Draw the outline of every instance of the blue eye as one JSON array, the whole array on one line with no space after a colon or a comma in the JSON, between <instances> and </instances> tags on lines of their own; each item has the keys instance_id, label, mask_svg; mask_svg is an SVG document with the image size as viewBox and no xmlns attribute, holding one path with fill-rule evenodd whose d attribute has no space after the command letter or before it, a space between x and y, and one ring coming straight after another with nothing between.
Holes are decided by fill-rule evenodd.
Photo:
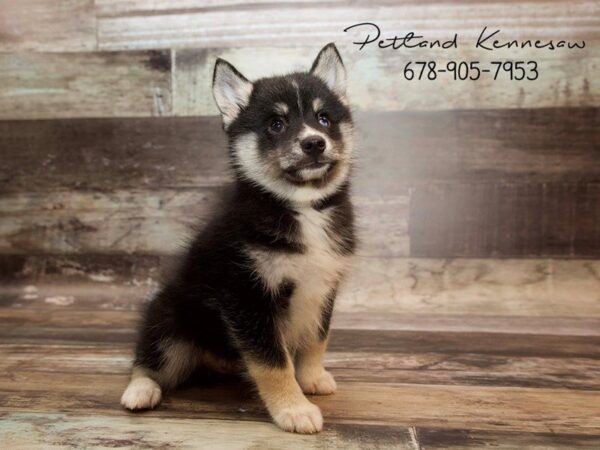
<instances>
[{"instance_id":1,"label":"blue eye","mask_svg":"<svg viewBox=\"0 0 600 450\"><path fill-rule=\"evenodd\" d=\"M328 114L323 113L319 113L317 116L318 121L320 125L324 127L329 128L331 124L330 120L327 115Z\"/></svg>"}]
</instances>

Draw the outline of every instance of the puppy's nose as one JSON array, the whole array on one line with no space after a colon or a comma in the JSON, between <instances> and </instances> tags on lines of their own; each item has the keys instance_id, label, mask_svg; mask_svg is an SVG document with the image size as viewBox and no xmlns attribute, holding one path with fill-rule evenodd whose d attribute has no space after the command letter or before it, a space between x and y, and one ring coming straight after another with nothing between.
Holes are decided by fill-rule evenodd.
<instances>
[{"instance_id":1,"label":"puppy's nose","mask_svg":"<svg viewBox=\"0 0 600 450\"><path fill-rule=\"evenodd\" d=\"M323 153L325 149L326 145L325 141L322 137L316 136L309 136L301 141L300 145L304 153L311 156L316 156Z\"/></svg>"}]
</instances>

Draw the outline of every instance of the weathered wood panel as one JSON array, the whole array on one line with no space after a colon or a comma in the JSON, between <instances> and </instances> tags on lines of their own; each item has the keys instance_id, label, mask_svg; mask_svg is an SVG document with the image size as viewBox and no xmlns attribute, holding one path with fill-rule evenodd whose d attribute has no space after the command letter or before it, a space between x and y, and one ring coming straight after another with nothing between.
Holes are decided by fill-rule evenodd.
<instances>
[{"instance_id":1,"label":"weathered wood panel","mask_svg":"<svg viewBox=\"0 0 600 450\"><path fill-rule=\"evenodd\" d=\"M570 184L564 183L520 184L499 182L482 184L445 184L416 187L411 193L410 220L410 254L414 257L528 257L541 255L552 256L598 256L600 252L600 184Z\"/></svg>"},{"instance_id":2,"label":"weathered wood panel","mask_svg":"<svg viewBox=\"0 0 600 450\"><path fill-rule=\"evenodd\" d=\"M218 206L223 188L215 187L182 189L97 191L53 191L6 195L0 198L3 219L0 223L0 253L10 254L49 253L156 253L165 255L180 253L196 227L205 225ZM361 230L371 230L362 241L359 255L391 256L408 254L407 197L393 198L371 199L367 197L356 197L355 204L360 216L357 227Z\"/></svg>"},{"instance_id":3,"label":"weathered wood panel","mask_svg":"<svg viewBox=\"0 0 600 450\"><path fill-rule=\"evenodd\" d=\"M476 38L484 26L501 28L511 37L548 38L548 30L552 29L552 38L591 38L599 36L600 13L594 1L541 1L523 4L507 1L492 4L468 1L454 2L404 2L376 1L353 4L351 8L339 2L298 2L281 4L252 2L245 8L238 3L221 4L187 1L174 3L129 1L123 5L112 0L100 0L98 4L98 42L101 49L161 48L179 46L211 47L215 46L286 45L303 40L309 27L311 41L324 42L345 37L343 29L358 22L362 19L377 23L384 29L384 38L405 30L415 30L431 38L448 38L459 29L465 38ZM348 40L357 38L357 33L348 33Z\"/></svg>"},{"instance_id":4,"label":"weathered wood panel","mask_svg":"<svg viewBox=\"0 0 600 450\"><path fill-rule=\"evenodd\" d=\"M558 108L550 109L357 114L357 161L355 189L359 195L367 194L396 196L410 185L450 181L472 182L507 181L534 182L600 182L600 108ZM197 118L89 119L27 121L0 121L0 152L8 157L0 159L0 192L42 191L58 188L96 190L199 187L220 185L228 181L226 139L218 117Z\"/></svg>"},{"instance_id":5,"label":"weathered wood panel","mask_svg":"<svg viewBox=\"0 0 600 450\"><path fill-rule=\"evenodd\" d=\"M600 62L600 48L597 40L582 50L559 50L542 53L538 50L519 49L488 51L474 49L465 45L455 50L382 50L366 48L360 52L357 48L341 45L340 50L348 70L348 92L351 105L355 111L397 111L467 109L521 108L600 106L600 83L596 82L595 72ZM175 87L174 110L176 115L212 115L218 113L211 92L213 65L217 57L226 59L235 65L243 74L251 79L298 70L307 70L320 48L274 48L245 48L191 50L176 50L174 78ZM449 61L479 61L482 68L489 68L493 73L483 74L478 81L452 80L452 73L441 74L434 80L425 79L408 81L402 75L408 61L434 61L443 69ZM494 81L495 68L490 61L537 61L541 75L536 81L515 81L502 74ZM338 44L345 42L343 36L335 39Z\"/></svg>"},{"instance_id":6,"label":"weathered wood panel","mask_svg":"<svg viewBox=\"0 0 600 450\"><path fill-rule=\"evenodd\" d=\"M418 385L391 383L382 384L358 382L343 382L334 396L311 398L323 411L326 423L349 423L431 427L511 431L573 433L584 435L597 435L600 431L600 424L597 414L598 391L587 391L560 389L500 387ZM29 373L0 381L0 388L4 393L0 408L5 411L19 412L27 402L29 412L45 411L49 408L72 412L103 413L123 417L130 415L118 407L118 399L127 381L127 376L72 374L63 373L55 375ZM200 419L256 420L269 421L264 408L259 402L251 387L246 384L231 384L183 389L171 393L157 410L146 413L144 417L162 417Z\"/></svg>"},{"instance_id":7,"label":"weathered wood panel","mask_svg":"<svg viewBox=\"0 0 600 450\"><path fill-rule=\"evenodd\" d=\"M0 225L0 252L25 254L32 253L120 253L175 253L182 249L194 225L204 225L217 198L211 187L203 190L115 191L104 193L100 192L70 191L8 195L0 198L0 208L3 212L3 219Z\"/></svg>"},{"instance_id":8,"label":"weathered wood panel","mask_svg":"<svg viewBox=\"0 0 600 450\"><path fill-rule=\"evenodd\" d=\"M366 329L411 330L436 329L442 331L492 331L525 334L534 329L545 330L551 334L599 335L588 330L595 327L600 316L600 260L495 259L480 259L366 258L358 257L355 269L342 288L335 308L338 312L379 314L376 326L348 318L341 321L339 326ZM86 309L136 309L159 279L158 266L172 267L170 258L159 258L154 255L125 254L108 255L73 254L65 255L25 256L6 255L0 268L5 275L5 284L11 283L12 287L1 292L0 301L3 305L19 307L44 305L46 297L72 297L77 308Z\"/></svg>"},{"instance_id":9,"label":"weathered wood panel","mask_svg":"<svg viewBox=\"0 0 600 450\"><path fill-rule=\"evenodd\" d=\"M360 450L365 448L417 450L406 427L330 424L317 436L283 433L271 424L264 422L225 420L170 419L141 416L115 417L103 415L80 416L73 414L43 413L23 413L0 413L0 437L6 446L13 449L35 448L60 449L75 445L82 448L157 448L204 449L217 444L219 448L234 449L260 448L265 449L308 449L339 448Z\"/></svg>"},{"instance_id":10,"label":"weathered wood panel","mask_svg":"<svg viewBox=\"0 0 600 450\"><path fill-rule=\"evenodd\" d=\"M390 312L383 313L372 312L354 313L345 311L346 304L344 302L339 308L336 304L336 310L332 324L332 328L375 330L427 331L450 332L487 332L504 333L521 335L538 334L578 336L600 336L600 318L590 317L572 317L520 316L516 315L508 316L476 315L465 314L461 315L425 314L413 314ZM17 296L14 301L19 301Z\"/></svg>"},{"instance_id":11,"label":"weathered wood panel","mask_svg":"<svg viewBox=\"0 0 600 450\"><path fill-rule=\"evenodd\" d=\"M213 66L216 57L225 57L251 78L308 68L319 49L311 47L289 48L269 48L185 50L173 51L173 58L168 50L143 52L77 53L35 54L0 53L0 118L7 119L152 116L157 115L198 116L218 114L211 91ZM349 73L349 95L353 109L357 111L393 111L600 106L600 83L596 82L595 69L600 63L599 39L578 54L562 50L540 54L527 51L504 50L491 53L458 50L412 54L400 51L390 54L375 50L342 49ZM402 75L406 61L435 61L442 65L454 60L478 61L492 68L489 61L537 60L541 76L537 81L512 81L505 75L496 80L489 74L476 81L456 81L440 76L436 80L406 81Z\"/></svg>"},{"instance_id":12,"label":"weathered wood panel","mask_svg":"<svg viewBox=\"0 0 600 450\"><path fill-rule=\"evenodd\" d=\"M17 192L46 191L59 188L68 189L110 191L121 189L138 189L191 188L221 185L230 179L227 173L227 160L226 137L218 117L200 118L152 118L43 120L21 121L0 121L0 152L8 157L0 159L0 192Z\"/></svg>"},{"instance_id":13,"label":"weathered wood panel","mask_svg":"<svg viewBox=\"0 0 600 450\"><path fill-rule=\"evenodd\" d=\"M565 388L581 390L598 390L600 386L600 360L570 357L558 358L528 357L463 353L459 355L429 352L417 353L407 350L403 353L357 352L350 350L344 352L328 351L325 357L325 365L332 373L338 382L354 381L376 383L402 383L419 384L501 386L548 388ZM0 369L9 376L22 376L31 372L49 373L53 376L60 373L105 374L122 374L129 370L132 360L132 349L119 345L88 346L2 345L0 351L3 356L0 362Z\"/></svg>"},{"instance_id":14,"label":"weathered wood panel","mask_svg":"<svg viewBox=\"0 0 600 450\"><path fill-rule=\"evenodd\" d=\"M367 188L393 194L403 185L429 185L433 182L515 182L528 183L561 182L600 182L600 108L552 108L545 109L425 112L358 115L357 124L359 140L357 145L359 161L357 175Z\"/></svg>"},{"instance_id":15,"label":"weathered wood panel","mask_svg":"<svg viewBox=\"0 0 600 450\"><path fill-rule=\"evenodd\" d=\"M161 2L135 1L117 2L110 0L96 2L96 11L91 0L25 0L0 6L0 51L7 52L0 62L10 70L0 78L0 97L9 108L2 108L4 118L134 116L159 114L210 115L217 113L210 91L213 63L217 56L229 58L251 77L308 67L322 43L334 40L341 47L350 72L350 89L352 104L358 110L372 111L547 107L600 105L600 87L594 75L600 60L600 11L594 1L540 1L525 3L508 1L491 4L464 0L460 2L432 1L426 3L369 2L351 7L342 2L320 2L310 1L275 3L253 2L210 3L195 1ZM167 69L175 84L173 110L170 103L170 94L162 85L146 88L144 75L131 70L120 80L134 85L131 89L123 89L113 109L104 103L66 102L66 98L77 95L83 78L79 70L92 70L101 86L88 85L87 92L109 91L113 83L102 79L110 70L95 61L100 55L72 54L62 63L39 54L24 56L17 53L22 50L63 51L96 50L96 33L102 50L161 49L193 47L176 52L176 67L167 67L171 58L156 57L157 65ZM535 82L518 82L502 76L497 80L487 75L475 82L450 80L449 74L435 80L407 81L401 75L406 61L436 61L440 66L452 61L479 61L487 66L491 61L516 60L537 60L541 75ZM359 16L380 24L384 38L412 30L431 39L447 39L459 32L459 48L446 50L432 49L384 50L368 47L361 52L353 43L364 32L342 31L356 22ZM531 38L578 41L587 40L585 49L498 49L492 52L475 48L475 43L484 26L501 29L500 39ZM138 103L139 97L152 100L140 104L140 109L131 110L131 105ZM311 32L311 44L301 43L309 27ZM128 59L127 51L118 57ZM55 108L54 114L45 109Z\"/></svg>"},{"instance_id":16,"label":"weathered wood panel","mask_svg":"<svg viewBox=\"0 0 600 450\"><path fill-rule=\"evenodd\" d=\"M0 5L0 52L19 51L27 50L56 52L65 51L88 51L96 49L96 15L94 9L94 0L19 0L17 1L3 1Z\"/></svg>"},{"instance_id":17,"label":"weathered wood panel","mask_svg":"<svg viewBox=\"0 0 600 450\"><path fill-rule=\"evenodd\" d=\"M347 311L377 311L383 313L394 312L420 314L434 314L519 316L584 317L600 317L600 268L598 260L577 261L530 259L517 260L511 259L423 259L419 258L393 259L365 258L353 273L345 290L343 300ZM571 299L577 299L575 304Z\"/></svg>"},{"instance_id":18,"label":"weathered wood panel","mask_svg":"<svg viewBox=\"0 0 600 450\"><path fill-rule=\"evenodd\" d=\"M438 353L456 356L470 354L488 355L492 357L567 358L600 359L600 336L542 335L538 334L524 335L493 332L451 332L384 330L360 330L336 328L332 333L329 348L329 352L393 353L397 354L416 353ZM96 310L93 314L88 310L78 310L75 301L70 305L65 303L61 309L38 309L28 308L18 309L2 308L0 329L6 344L32 344L36 342L51 344L88 345L105 343L109 345L133 345L137 322L140 316L138 311L112 310L108 307L104 310Z\"/></svg>"},{"instance_id":19,"label":"weathered wood panel","mask_svg":"<svg viewBox=\"0 0 600 450\"><path fill-rule=\"evenodd\" d=\"M148 116L169 114L171 110L171 59L169 51L149 51L145 52L114 53L0 53L0 119L6 119L121 116Z\"/></svg>"},{"instance_id":20,"label":"weathered wood panel","mask_svg":"<svg viewBox=\"0 0 600 450\"><path fill-rule=\"evenodd\" d=\"M135 448L175 446L182 449L202 449L218 441L220 446L230 449L264 448L295 449L300 446L307 449L336 448L359 449L367 448L408 450L445 449L479 449L486 445L501 450L523 450L543 448L549 450L572 449L594 449L600 447L600 437L570 434L497 432L488 431L397 427L374 425L340 424L329 424L325 430L317 436L306 436L282 433L270 424L257 422L155 418L133 416L126 419L103 415L79 416L73 414L49 413L3 413L0 432L6 443L12 448L29 448L41 446L48 448L61 448L76 443L84 447L113 447L126 445Z\"/></svg>"},{"instance_id":21,"label":"weathered wood panel","mask_svg":"<svg viewBox=\"0 0 600 450\"><path fill-rule=\"evenodd\" d=\"M596 184L600 179L600 114L598 109L552 109L548 110L374 114L358 116L358 156L355 189L361 235L364 239L359 253L366 256L409 256L409 237L413 256L522 256L549 255L592 256L600 254ZM158 239L161 232L184 238L186 226L206 217L217 188L231 180L227 170L225 137L216 117L204 118L73 120L0 122L0 147L7 156L0 163L0 189L14 194L1 199L9 218L2 226L1 252L169 252L175 249L174 240ZM76 194L61 192L42 194L57 189L79 189ZM99 222L112 213L114 220L101 227ZM198 216L179 214L191 208Z\"/></svg>"},{"instance_id":22,"label":"weathered wood panel","mask_svg":"<svg viewBox=\"0 0 600 450\"><path fill-rule=\"evenodd\" d=\"M531 433L489 432L473 430L452 430L419 428L413 433L422 450L449 450L458 449L463 450L487 448L496 448L502 450L558 450L597 449L600 445L600 436L582 436L574 434L557 434L552 432L542 433Z\"/></svg>"}]
</instances>

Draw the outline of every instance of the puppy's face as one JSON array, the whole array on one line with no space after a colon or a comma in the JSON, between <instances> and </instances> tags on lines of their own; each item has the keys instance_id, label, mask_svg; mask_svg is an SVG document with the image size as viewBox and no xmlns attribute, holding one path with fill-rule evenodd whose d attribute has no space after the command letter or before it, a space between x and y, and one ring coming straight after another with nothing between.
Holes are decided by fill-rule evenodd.
<instances>
[{"instance_id":1,"label":"puppy's face","mask_svg":"<svg viewBox=\"0 0 600 450\"><path fill-rule=\"evenodd\" d=\"M310 72L260 79L252 83L247 80L228 63L218 59L215 69L213 88L215 99L223 117L224 126L229 136L234 166L241 176L282 198L295 201L314 201L331 194L342 185L348 175L352 153L352 118L346 103L345 89L346 79L345 72L340 56L331 43L320 52Z\"/></svg>"}]
</instances>

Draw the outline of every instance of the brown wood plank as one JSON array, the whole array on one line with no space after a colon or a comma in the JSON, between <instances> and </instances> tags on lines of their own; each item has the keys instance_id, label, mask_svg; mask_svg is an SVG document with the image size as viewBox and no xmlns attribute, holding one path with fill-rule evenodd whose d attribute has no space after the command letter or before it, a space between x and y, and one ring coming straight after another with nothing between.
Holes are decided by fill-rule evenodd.
<instances>
[{"instance_id":1,"label":"brown wood plank","mask_svg":"<svg viewBox=\"0 0 600 450\"><path fill-rule=\"evenodd\" d=\"M0 119L60 118L67 117L156 116L169 114L171 110L171 59L169 51L145 51L125 53L0 53Z\"/></svg>"},{"instance_id":2,"label":"brown wood plank","mask_svg":"<svg viewBox=\"0 0 600 450\"><path fill-rule=\"evenodd\" d=\"M600 445L600 436L584 436L575 434L535 433L492 432L473 430L458 430L419 428L414 431L415 439L418 443L421 450L446 450L459 449L463 450L487 448L496 448L502 450L523 450L534 449L557 450L597 449Z\"/></svg>"},{"instance_id":3,"label":"brown wood plank","mask_svg":"<svg viewBox=\"0 0 600 450\"><path fill-rule=\"evenodd\" d=\"M412 190L409 225L411 257L509 257L556 256L567 257L600 255L600 184L547 183L533 184L521 184L496 182L483 184L444 184L418 187Z\"/></svg>"},{"instance_id":4,"label":"brown wood plank","mask_svg":"<svg viewBox=\"0 0 600 450\"><path fill-rule=\"evenodd\" d=\"M359 168L357 175L365 187L391 194L404 185L428 187L431 183L454 182L509 182L532 183L557 182L600 182L600 108L555 108L547 109L424 112L418 113L384 113L359 116L357 128L359 133L358 148Z\"/></svg>"},{"instance_id":5,"label":"brown wood plank","mask_svg":"<svg viewBox=\"0 0 600 450\"><path fill-rule=\"evenodd\" d=\"M600 336L600 318L588 317L569 317L509 316L475 315L407 314L387 312L365 312L361 313L344 311L343 307L340 311L336 311L332 324L335 328L377 330L431 331L446 332L491 332L517 334L538 334L594 336Z\"/></svg>"},{"instance_id":6,"label":"brown wood plank","mask_svg":"<svg viewBox=\"0 0 600 450\"><path fill-rule=\"evenodd\" d=\"M410 2L365 2L350 8L338 2L255 3L245 8L238 4L221 5L179 1L172 6L166 2L153 2L149 4L126 2L124 6L111 0L100 0L98 4L98 35L100 49L147 48L182 46L204 47L221 46L278 45L297 41L305 32L307 23L311 25L311 39L320 42L344 37L343 28L358 22L356 17L364 17L385 27L384 32L387 36L397 30L418 30L426 35L441 38L460 29L465 38L477 37L484 23L491 27L502 28L513 37L548 38L547 29L553 29L553 38L597 37L598 11L592 1L546 1L520 7L517 3L508 1L486 6L469 1L453 2L428 2L427 6ZM358 33L350 33L348 40L357 38ZM434 20L434 16L445 20Z\"/></svg>"},{"instance_id":7,"label":"brown wood plank","mask_svg":"<svg viewBox=\"0 0 600 450\"><path fill-rule=\"evenodd\" d=\"M522 357L561 357L600 358L600 336L533 335L516 335L504 333L412 331L335 329L332 333L329 349L333 352L349 352L405 353L409 349L414 353L435 352L453 355L467 353L476 353L484 355L517 356ZM95 342L132 343L135 336L135 327L139 317L139 312L126 310L100 310L90 314L89 310L72 309L69 304L58 309L0 308L0 331L7 343L32 343L39 339L52 343L91 343Z\"/></svg>"},{"instance_id":8,"label":"brown wood plank","mask_svg":"<svg viewBox=\"0 0 600 450\"><path fill-rule=\"evenodd\" d=\"M21 0L3 2L0 6L0 52L32 50L37 51L92 51L97 49L96 30L96 20L93 0Z\"/></svg>"},{"instance_id":9,"label":"brown wood plank","mask_svg":"<svg viewBox=\"0 0 600 450\"><path fill-rule=\"evenodd\" d=\"M558 108L554 109L379 113L356 115L357 151L356 190L359 195L395 196L407 186L452 181L473 182L508 181L531 182L600 182L600 108ZM180 118L83 119L39 121L0 121L0 148L8 157L0 161L0 191L7 192L55 188L110 189L151 187L155 188L213 186L228 181L226 140L218 117Z\"/></svg>"},{"instance_id":10,"label":"brown wood plank","mask_svg":"<svg viewBox=\"0 0 600 450\"><path fill-rule=\"evenodd\" d=\"M221 128L220 119L216 117L204 118L154 118L46 120L26 121L0 121L0 150L11 157L0 160L0 190L4 192L45 191L52 188L95 190L103 191L124 188L169 188L200 187L220 185L228 180L226 138Z\"/></svg>"},{"instance_id":11,"label":"brown wood plank","mask_svg":"<svg viewBox=\"0 0 600 450\"><path fill-rule=\"evenodd\" d=\"M509 334L495 333L450 333L395 331L381 331L337 329L332 333L329 347L330 351L339 352L369 352L402 353L408 351L416 353L425 352L438 352L450 355L457 355L467 353L475 353L485 355L494 355L528 357L572 357L598 359L600 352L597 347L600 342L599 337L538 335L517 336Z\"/></svg>"},{"instance_id":12,"label":"brown wood plank","mask_svg":"<svg viewBox=\"0 0 600 450\"><path fill-rule=\"evenodd\" d=\"M19 412L15 413L0 413L1 420L0 429L4 444L10 448L59 448L76 443L77 447L88 448L103 447L202 449L212 446L217 442L219 446L228 449L271 448L275 442L278 449L305 449L342 448L359 450L365 448L417 450L406 427L330 424L317 436L283 433L273 425L265 422L230 420L152 418L143 416L117 417L96 414L83 416L48 412L37 413Z\"/></svg>"},{"instance_id":13,"label":"brown wood plank","mask_svg":"<svg viewBox=\"0 0 600 450\"><path fill-rule=\"evenodd\" d=\"M313 397L313 401L322 408L327 423L351 423L450 428L514 431L572 433L590 435L599 434L600 424L597 414L598 391L580 391L560 389L532 389L524 388L417 385L390 383L384 385L359 382L341 382L337 394L327 397ZM29 413L58 408L73 412L102 413L124 417L129 415L118 407L118 399L127 380L126 375L48 374L28 373L14 379L0 379L0 389L5 393L0 400L0 408L4 411L18 411L27 403ZM172 392L157 410L144 414L145 417L177 417L193 419L268 420L262 406L247 384L229 383L206 387L193 387Z\"/></svg>"},{"instance_id":14,"label":"brown wood plank","mask_svg":"<svg viewBox=\"0 0 600 450\"><path fill-rule=\"evenodd\" d=\"M526 387L535 388L565 388L579 390L600 390L600 361L596 359L570 357L546 358L475 354L466 353L461 355L429 352L415 353L406 348L404 353L355 352L351 351L328 351L325 357L325 367L332 372L338 382L401 383L447 385ZM128 373L132 360L132 348L121 345L82 345L78 346L34 344L7 344L0 346L0 370L13 377L25 376L29 373L112 374Z\"/></svg>"},{"instance_id":15,"label":"brown wood plank","mask_svg":"<svg viewBox=\"0 0 600 450\"><path fill-rule=\"evenodd\" d=\"M550 110L382 114L358 116L359 156L355 186L360 231L364 231L361 256L408 256L410 239L414 256L596 256L600 251L598 224L597 185L600 179L600 159L598 155L600 120L599 109ZM16 216L5 222L0 233L1 252L172 252L172 248L153 237L163 232L184 236L185 225L169 204L187 209L197 202L200 222L208 204L197 187L219 187L231 180L227 171L225 140L217 118L75 120L0 122L0 145L11 155L0 163L0 188L15 195L2 198L3 209ZM76 188L90 193L47 195L48 190ZM96 223L116 208L120 211L107 228ZM95 205L97 210L83 211L81 205ZM156 194L136 191L141 188L156 190Z\"/></svg>"}]
</instances>

